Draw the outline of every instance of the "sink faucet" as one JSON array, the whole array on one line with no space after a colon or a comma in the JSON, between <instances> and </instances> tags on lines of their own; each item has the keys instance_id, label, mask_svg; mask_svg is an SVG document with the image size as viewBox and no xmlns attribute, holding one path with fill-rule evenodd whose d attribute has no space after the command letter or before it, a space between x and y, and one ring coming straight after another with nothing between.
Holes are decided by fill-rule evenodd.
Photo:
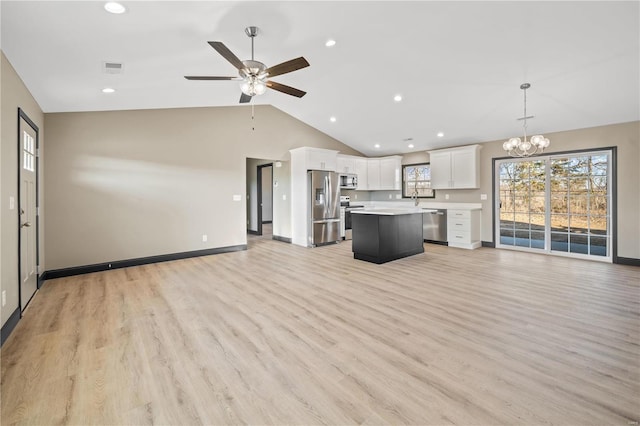
<instances>
[{"instance_id":1,"label":"sink faucet","mask_svg":"<svg viewBox=\"0 0 640 426\"><path fill-rule=\"evenodd\" d=\"M411 199L415 201L414 202L415 206L418 206L419 202L418 196L418 192L415 188L411 196Z\"/></svg>"}]
</instances>

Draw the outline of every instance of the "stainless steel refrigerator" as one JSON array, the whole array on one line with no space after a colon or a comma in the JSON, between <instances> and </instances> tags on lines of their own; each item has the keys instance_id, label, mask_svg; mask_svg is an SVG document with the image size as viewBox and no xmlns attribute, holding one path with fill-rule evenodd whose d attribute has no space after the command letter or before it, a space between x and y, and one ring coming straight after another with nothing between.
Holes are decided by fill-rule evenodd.
<instances>
[{"instance_id":1,"label":"stainless steel refrigerator","mask_svg":"<svg viewBox=\"0 0 640 426\"><path fill-rule=\"evenodd\" d=\"M317 171L313 170L308 172L309 215L308 240L310 246L314 246L331 243L335 242L339 240L340 225L340 199L339 177L338 173L326 171Z\"/></svg>"}]
</instances>

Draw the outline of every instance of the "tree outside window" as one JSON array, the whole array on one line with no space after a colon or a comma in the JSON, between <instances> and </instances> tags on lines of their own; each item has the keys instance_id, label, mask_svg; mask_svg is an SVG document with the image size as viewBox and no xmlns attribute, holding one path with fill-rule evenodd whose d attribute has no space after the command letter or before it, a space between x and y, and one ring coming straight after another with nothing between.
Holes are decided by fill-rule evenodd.
<instances>
[{"instance_id":1,"label":"tree outside window","mask_svg":"<svg viewBox=\"0 0 640 426\"><path fill-rule=\"evenodd\" d=\"M413 197L422 198L435 198L435 191L431 187L431 182L430 163L421 163L419 164L403 165L403 198L409 198Z\"/></svg>"}]
</instances>

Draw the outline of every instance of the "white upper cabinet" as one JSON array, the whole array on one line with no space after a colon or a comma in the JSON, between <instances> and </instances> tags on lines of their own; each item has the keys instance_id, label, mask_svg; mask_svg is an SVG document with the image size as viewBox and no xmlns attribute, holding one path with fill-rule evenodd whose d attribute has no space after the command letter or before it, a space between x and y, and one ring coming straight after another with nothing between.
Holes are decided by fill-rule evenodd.
<instances>
[{"instance_id":1,"label":"white upper cabinet","mask_svg":"<svg viewBox=\"0 0 640 426\"><path fill-rule=\"evenodd\" d=\"M337 166L336 171L339 173L346 173L353 174L357 173L356 168L356 162L358 157L348 155L338 154L337 157Z\"/></svg>"},{"instance_id":2,"label":"white upper cabinet","mask_svg":"<svg viewBox=\"0 0 640 426\"><path fill-rule=\"evenodd\" d=\"M431 172L431 187L435 189L472 189L479 188L480 184L479 171L480 157L479 153L480 145L471 145L467 146L440 150L429 151Z\"/></svg>"},{"instance_id":3,"label":"white upper cabinet","mask_svg":"<svg viewBox=\"0 0 640 426\"><path fill-rule=\"evenodd\" d=\"M391 157L380 158L380 190L401 190L401 156L393 156Z\"/></svg>"},{"instance_id":4,"label":"white upper cabinet","mask_svg":"<svg viewBox=\"0 0 640 426\"><path fill-rule=\"evenodd\" d=\"M373 159L369 158L367 163L368 177L368 185L367 190L380 190L380 159Z\"/></svg>"},{"instance_id":5,"label":"white upper cabinet","mask_svg":"<svg viewBox=\"0 0 640 426\"><path fill-rule=\"evenodd\" d=\"M305 162L306 170L317 170L336 171L337 165L337 151L318 148L304 147L306 148L298 148L305 151Z\"/></svg>"},{"instance_id":6,"label":"white upper cabinet","mask_svg":"<svg viewBox=\"0 0 640 426\"><path fill-rule=\"evenodd\" d=\"M357 176L358 176L357 187L358 190L368 190L368 158L358 157L355 161L355 168Z\"/></svg>"},{"instance_id":7,"label":"white upper cabinet","mask_svg":"<svg viewBox=\"0 0 640 426\"><path fill-rule=\"evenodd\" d=\"M401 190L401 156L392 156L390 157L372 158L368 159L368 190Z\"/></svg>"}]
</instances>

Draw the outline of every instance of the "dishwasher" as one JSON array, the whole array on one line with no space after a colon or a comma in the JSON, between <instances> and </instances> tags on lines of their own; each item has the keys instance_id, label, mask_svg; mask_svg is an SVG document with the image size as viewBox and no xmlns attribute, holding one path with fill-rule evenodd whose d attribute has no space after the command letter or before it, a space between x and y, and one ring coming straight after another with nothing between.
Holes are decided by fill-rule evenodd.
<instances>
[{"instance_id":1,"label":"dishwasher","mask_svg":"<svg viewBox=\"0 0 640 426\"><path fill-rule=\"evenodd\" d=\"M447 213L446 209L428 209L423 212L423 237L424 241L447 245Z\"/></svg>"}]
</instances>

